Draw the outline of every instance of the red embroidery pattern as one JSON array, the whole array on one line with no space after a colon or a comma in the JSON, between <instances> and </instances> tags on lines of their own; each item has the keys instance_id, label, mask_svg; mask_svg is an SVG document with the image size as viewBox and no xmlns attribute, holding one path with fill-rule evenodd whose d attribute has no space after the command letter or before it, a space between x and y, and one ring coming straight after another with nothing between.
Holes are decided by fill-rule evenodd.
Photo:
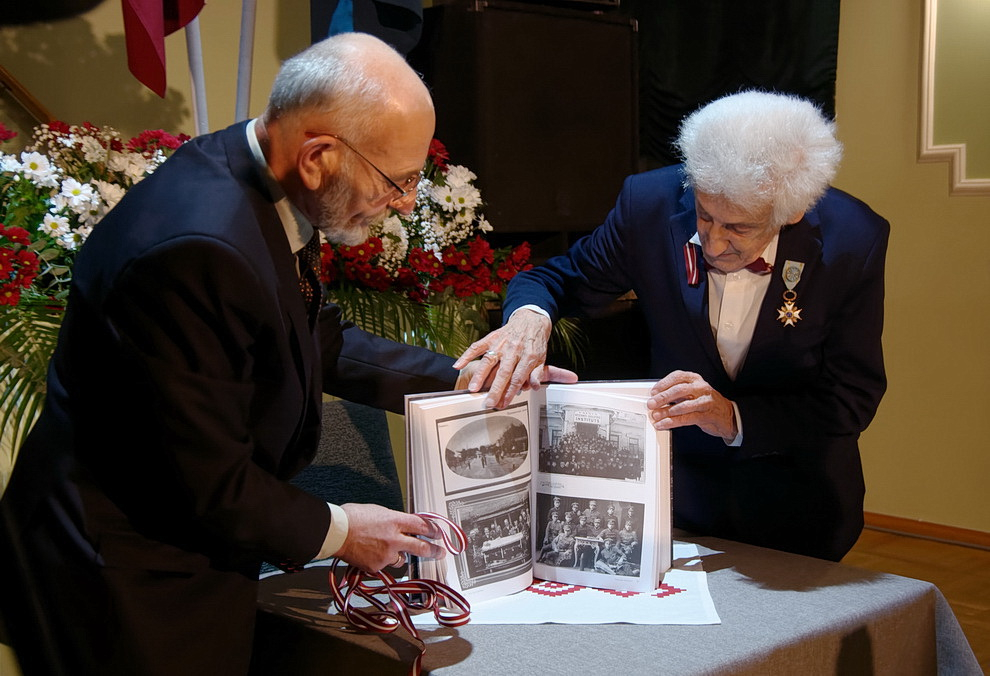
<instances>
[{"instance_id":1,"label":"red embroidery pattern","mask_svg":"<svg viewBox=\"0 0 990 676\"><path fill-rule=\"evenodd\" d=\"M626 591L613 590L609 590L601 589L602 592L623 598L626 598L638 595L638 592Z\"/></svg>"},{"instance_id":2,"label":"red embroidery pattern","mask_svg":"<svg viewBox=\"0 0 990 676\"><path fill-rule=\"evenodd\" d=\"M530 585L527 591L543 596L558 597L577 592L585 588L577 585L570 585L546 581Z\"/></svg>"},{"instance_id":3,"label":"red embroidery pattern","mask_svg":"<svg viewBox=\"0 0 990 676\"><path fill-rule=\"evenodd\" d=\"M540 581L528 587L526 591L542 596L551 597L559 597L578 592L589 588L583 586L566 584L548 581ZM650 595L656 598L662 598L685 592L686 590L665 584L661 584L659 588ZM622 598L627 598L637 596L639 592L600 589L590 589L590 591L610 594Z\"/></svg>"},{"instance_id":4,"label":"red embroidery pattern","mask_svg":"<svg viewBox=\"0 0 990 676\"><path fill-rule=\"evenodd\" d=\"M666 584L661 584L657 591L653 593L654 597L661 598L679 593L682 593L686 591L685 589L676 588Z\"/></svg>"}]
</instances>

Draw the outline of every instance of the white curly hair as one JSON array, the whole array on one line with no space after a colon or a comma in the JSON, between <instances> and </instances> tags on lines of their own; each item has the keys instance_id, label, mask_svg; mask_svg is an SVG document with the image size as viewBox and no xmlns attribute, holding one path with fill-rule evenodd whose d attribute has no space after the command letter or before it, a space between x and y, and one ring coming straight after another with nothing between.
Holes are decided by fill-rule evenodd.
<instances>
[{"instance_id":1,"label":"white curly hair","mask_svg":"<svg viewBox=\"0 0 990 676\"><path fill-rule=\"evenodd\" d=\"M811 208L825 192L836 173L842 154L842 146L835 136L835 125L811 102L793 95L753 91L745 91L717 99L688 116L683 122L675 145L683 160L687 186L706 194L722 197L735 206L754 213L770 208L772 225L778 228Z\"/></svg>"}]
</instances>

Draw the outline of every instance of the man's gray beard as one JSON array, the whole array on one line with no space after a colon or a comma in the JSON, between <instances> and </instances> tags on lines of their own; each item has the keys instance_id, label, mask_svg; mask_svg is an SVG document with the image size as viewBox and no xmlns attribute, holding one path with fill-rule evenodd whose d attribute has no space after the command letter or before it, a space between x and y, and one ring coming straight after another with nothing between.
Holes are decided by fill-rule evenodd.
<instances>
[{"instance_id":1,"label":"man's gray beard","mask_svg":"<svg viewBox=\"0 0 990 676\"><path fill-rule=\"evenodd\" d=\"M364 222L349 222L342 216L346 211L350 198L351 189L346 180L335 180L325 187L320 199L320 210L319 217L316 227L329 242L341 245L354 246L362 243L368 238L370 231L370 223Z\"/></svg>"}]
</instances>

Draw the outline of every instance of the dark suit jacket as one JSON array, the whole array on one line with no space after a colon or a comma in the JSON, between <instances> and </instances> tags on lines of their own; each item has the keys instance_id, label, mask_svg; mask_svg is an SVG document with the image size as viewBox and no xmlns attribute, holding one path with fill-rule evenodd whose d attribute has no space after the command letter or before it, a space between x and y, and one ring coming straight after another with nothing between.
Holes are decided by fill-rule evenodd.
<instances>
[{"instance_id":1,"label":"dark suit jacket","mask_svg":"<svg viewBox=\"0 0 990 676\"><path fill-rule=\"evenodd\" d=\"M316 332L309 329L290 246L239 125L185 144L151 177L138 184L98 226L77 258L72 294L50 372L46 410L21 451L2 504L7 538L19 546L42 608L53 622L54 644L76 673L244 673L249 660L258 568L263 559L286 567L305 563L318 553L331 518L326 503L286 482L314 455L320 433L321 389L362 403L401 411L403 392L451 389L456 376L451 359L386 341L341 323L335 306L324 309ZM16 615L7 624L31 626ZM11 596L0 592L8 611Z\"/></svg>"},{"instance_id":2,"label":"dark suit jacket","mask_svg":"<svg viewBox=\"0 0 990 676\"><path fill-rule=\"evenodd\" d=\"M638 298L649 332L651 377L659 378L676 369L697 372L718 391L739 405L744 433L742 447L732 448L695 427L674 430L674 522L685 528L826 558L840 558L854 542L862 527L863 480L856 439L873 417L886 385L881 347L884 260L889 229L887 222L850 195L832 188L801 222L784 228L780 234L775 269L759 313L750 350L734 382L725 374L709 323L706 274L694 288L688 284L682 247L697 230L693 193L683 187L680 166L628 177L615 207L603 225L546 265L518 275L509 285L504 316L526 303L541 305L555 316L589 313L631 289ZM784 326L777 318L785 287L780 271L786 259L806 264L796 291L802 319L794 326Z\"/></svg>"}]
</instances>

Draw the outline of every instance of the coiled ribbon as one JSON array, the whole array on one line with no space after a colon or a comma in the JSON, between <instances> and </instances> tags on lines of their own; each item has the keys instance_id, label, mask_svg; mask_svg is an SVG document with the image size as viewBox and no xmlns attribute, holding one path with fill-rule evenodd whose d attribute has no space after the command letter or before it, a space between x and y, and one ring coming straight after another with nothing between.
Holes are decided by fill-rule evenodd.
<instances>
[{"instance_id":1,"label":"coiled ribbon","mask_svg":"<svg viewBox=\"0 0 990 676\"><path fill-rule=\"evenodd\" d=\"M410 674L419 676L427 646L413 622L409 611L431 610L438 624L448 627L462 626L470 620L470 604L462 595L450 587L437 581L421 579L397 579L385 570L369 574L350 564L338 581L335 571L342 560L334 559L330 568L329 581L333 605L355 629L372 633L393 633L401 625L420 643L420 650L411 667ZM440 533L444 546L451 554L458 555L467 547L467 539L462 529L446 517L434 513L424 512L416 514L434 525ZM360 607L354 604L359 598L371 607ZM375 580L380 584L368 584Z\"/></svg>"}]
</instances>

